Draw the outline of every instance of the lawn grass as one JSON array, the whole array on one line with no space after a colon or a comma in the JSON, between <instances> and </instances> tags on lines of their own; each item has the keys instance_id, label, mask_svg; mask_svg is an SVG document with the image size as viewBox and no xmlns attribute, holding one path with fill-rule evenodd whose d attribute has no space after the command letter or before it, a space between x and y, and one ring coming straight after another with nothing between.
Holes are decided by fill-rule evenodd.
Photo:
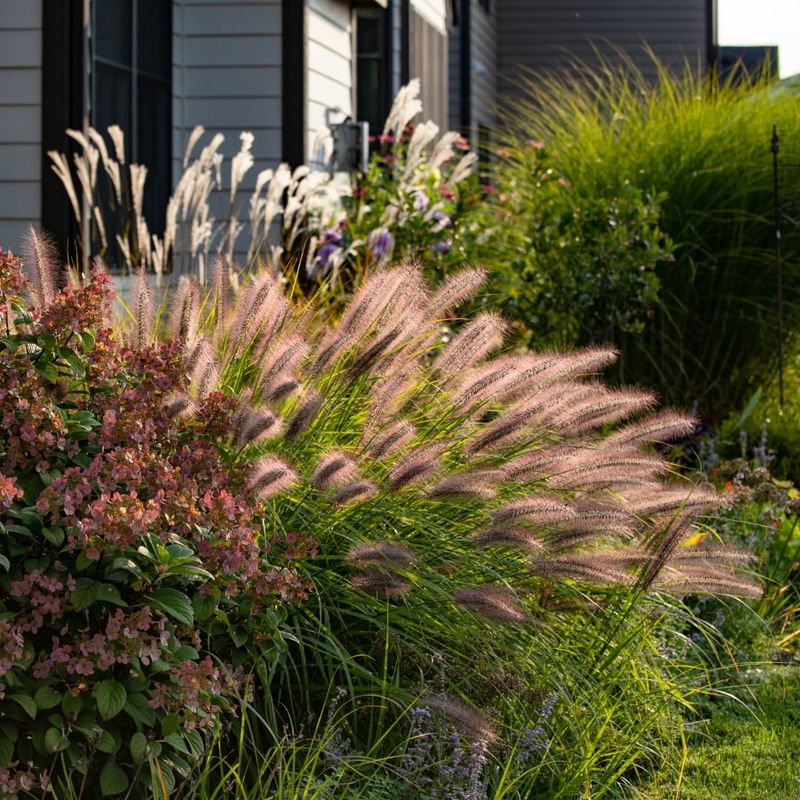
<instances>
[{"instance_id":1,"label":"lawn grass","mask_svg":"<svg viewBox=\"0 0 800 800\"><path fill-rule=\"evenodd\" d=\"M634 796L636 800L772 800L800 797L800 666L770 666L742 673L743 686L730 698L717 698L703 707L704 719L695 726L687 737L687 752L682 776L679 767L658 773L650 784L640 789Z\"/></svg>"}]
</instances>

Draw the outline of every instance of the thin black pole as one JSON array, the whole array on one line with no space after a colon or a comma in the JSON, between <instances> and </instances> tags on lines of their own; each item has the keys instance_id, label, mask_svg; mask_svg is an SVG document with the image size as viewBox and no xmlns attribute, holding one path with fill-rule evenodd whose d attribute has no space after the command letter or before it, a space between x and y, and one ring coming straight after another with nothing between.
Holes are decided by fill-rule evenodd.
<instances>
[{"instance_id":1,"label":"thin black pole","mask_svg":"<svg viewBox=\"0 0 800 800\"><path fill-rule=\"evenodd\" d=\"M781 206L779 171L779 161L780 143L777 131L777 127L773 125L771 144L771 149L773 156L773 177L776 253L777 302L778 348L778 370L780 407L784 408L783 344L784 337L783 330L783 298L782 275Z\"/></svg>"}]
</instances>

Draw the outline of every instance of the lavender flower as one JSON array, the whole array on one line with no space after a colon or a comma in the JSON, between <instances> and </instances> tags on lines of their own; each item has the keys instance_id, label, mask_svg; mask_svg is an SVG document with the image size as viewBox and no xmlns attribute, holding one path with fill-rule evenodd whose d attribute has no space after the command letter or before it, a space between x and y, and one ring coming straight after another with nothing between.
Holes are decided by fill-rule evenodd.
<instances>
[{"instance_id":1,"label":"lavender flower","mask_svg":"<svg viewBox=\"0 0 800 800\"><path fill-rule=\"evenodd\" d=\"M452 221L449 215L442 211L435 211L431 217L435 224L435 230L441 230L450 226Z\"/></svg>"},{"instance_id":2,"label":"lavender flower","mask_svg":"<svg viewBox=\"0 0 800 800\"><path fill-rule=\"evenodd\" d=\"M433 254L439 254L443 255L449 252L451 248L450 243L444 240L441 240L436 242L431 245L431 250Z\"/></svg>"},{"instance_id":3,"label":"lavender flower","mask_svg":"<svg viewBox=\"0 0 800 800\"><path fill-rule=\"evenodd\" d=\"M420 190L415 193L414 207L417 212L423 212L427 208L429 204L429 200L427 196L424 191Z\"/></svg>"},{"instance_id":4,"label":"lavender flower","mask_svg":"<svg viewBox=\"0 0 800 800\"><path fill-rule=\"evenodd\" d=\"M369 241L369 245L371 253L375 259L380 260L387 258L393 246L394 241L391 233L385 229L379 229L370 233Z\"/></svg>"},{"instance_id":5,"label":"lavender flower","mask_svg":"<svg viewBox=\"0 0 800 800\"><path fill-rule=\"evenodd\" d=\"M519 741L517 753L517 760L519 765L522 769L527 766L534 753L547 749L550 742L547 736L545 726L553 711L558 695L554 693L547 698L542 707L536 726L532 728L526 728Z\"/></svg>"}]
</instances>

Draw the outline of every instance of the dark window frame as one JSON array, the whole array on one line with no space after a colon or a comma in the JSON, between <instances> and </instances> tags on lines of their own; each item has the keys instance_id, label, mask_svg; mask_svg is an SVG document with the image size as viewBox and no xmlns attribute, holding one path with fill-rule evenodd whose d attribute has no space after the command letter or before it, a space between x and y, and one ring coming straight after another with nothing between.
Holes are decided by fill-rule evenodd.
<instances>
[{"instance_id":1,"label":"dark window frame","mask_svg":"<svg viewBox=\"0 0 800 800\"><path fill-rule=\"evenodd\" d=\"M123 0L130 11L130 63L97 53L97 27L98 0L91 0L89 34L87 59L89 103L88 112L90 123L98 127L98 65L126 75L130 85L129 114L129 130L125 131L126 159L128 163L141 163L149 169L145 189L145 214L151 233L162 234L167 200L172 190L173 137L172 80L173 37L172 32L171 0L161 0L169 5L166 28L161 42L164 68L161 74L144 66L141 56L142 46L140 39L141 26L150 24L147 19L140 19L140 0ZM163 162L163 173L157 170L142 157L143 144L140 140L140 123L143 110L143 94L139 88L142 81L152 82L157 90L165 94L164 119L158 119L156 123L163 135L156 146L161 150L159 161Z\"/></svg>"},{"instance_id":2,"label":"dark window frame","mask_svg":"<svg viewBox=\"0 0 800 800\"><path fill-rule=\"evenodd\" d=\"M371 7L357 7L353 9L354 95L355 119L370 122L370 134L380 133L391 101L388 91L391 67L389 60L391 30L388 21L388 15L383 8L373 6ZM358 98L363 85L359 78L362 64L364 60L378 63L378 101L373 120L364 113L363 103ZM375 27L378 37L378 48L371 52L362 52L359 42L359 30L364 19L375 20Z\"/></svg>"}]
</instances>

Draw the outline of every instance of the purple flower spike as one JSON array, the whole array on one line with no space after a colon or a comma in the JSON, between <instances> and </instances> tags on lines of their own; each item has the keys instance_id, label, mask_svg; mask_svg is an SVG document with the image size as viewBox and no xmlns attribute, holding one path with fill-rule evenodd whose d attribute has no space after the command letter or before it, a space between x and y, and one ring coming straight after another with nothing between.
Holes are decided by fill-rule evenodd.
<instances>
[{"instance_id":1,"label":"purple flower spike","mask_svg":"<svg viewBox=\"0 0 800 800\"><path fill-rule=\"evenodd\" d=\"M370 237L370 247L373 257L380 260L387 257L393 245L393 235L387 230L381 229L374 232Z\"/></svg>"},{"instance_id":2,"label":"purple flower spike","mask_svg":"<svg viewBox=\"0 0 800 800\"><path fill-rule=\"evenodd\" d=\"M441 240L436 242L431 245L431 249L434 254L440 254L444 255L450 251L451 247L450 243L444 240Z\"/></svg>"},{"instance_id":3,"label":"purple flower spike","mask_svg":"<svg viewBox=\"0 0 800 800\"><path fill-rule=\"evenodd\" d=\"M437 224L437 229L442 229L451 226L451 217L444 212L440 211L433 212L432 218Z\"/></svg>"}]
</instances>

